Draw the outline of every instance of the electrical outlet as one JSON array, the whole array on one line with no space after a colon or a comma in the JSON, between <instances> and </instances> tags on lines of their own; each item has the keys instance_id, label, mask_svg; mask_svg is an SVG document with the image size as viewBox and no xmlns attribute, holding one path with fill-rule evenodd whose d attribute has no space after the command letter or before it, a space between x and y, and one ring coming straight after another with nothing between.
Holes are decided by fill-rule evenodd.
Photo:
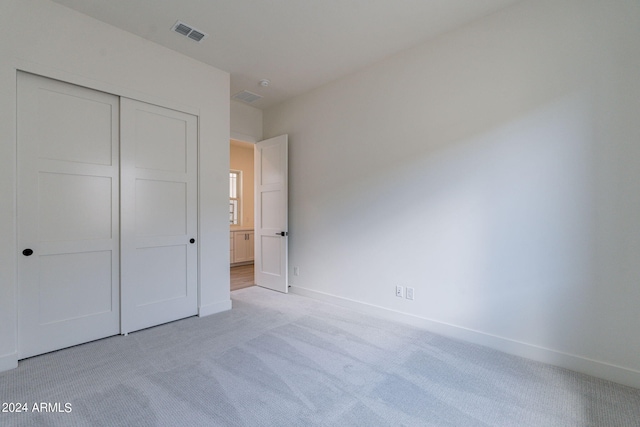
<instances>
[{"instance_id":1,"label":"electrical outlet","mask_svg":"<svg viewBox=\"0 0 640 427\"><path fill-rule=\"evenodd\" d=\"M406 290L406 299L410 300L414 300L414 288L410 287L407 287Z\"/></svg>"},{"instance_id":2,"label":"electrical outlet","mask_svg":"<svg viewBox=\"0 0 640 427\"><path fill-rule=\"evenodd\" d=\"M402 298L403 296L403 287L401 286L396 286L396 296Z\"/></svg>"},{"instance_id":3,"label":"electrical outlet","mask_svg":"<svg viewBox=\"0 0 640 427\"><path fill-rule=\"evenodd\" d=\"M293 270L294 276L299 276L299 267L297 266L295 266Z\"/></svg>"}]
</instances>

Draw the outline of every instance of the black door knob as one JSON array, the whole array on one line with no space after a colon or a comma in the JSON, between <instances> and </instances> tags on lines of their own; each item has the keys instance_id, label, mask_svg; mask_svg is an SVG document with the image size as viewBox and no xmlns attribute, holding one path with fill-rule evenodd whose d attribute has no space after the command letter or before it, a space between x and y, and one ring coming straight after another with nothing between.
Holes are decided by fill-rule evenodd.
<instances>
[{"instance_id":1,"label":"black door knob","mask_svg":"<svg viewBox=\"0 0 640 427\"><path fill-rule=\"evenodd\" d=\"M33 250L31 249L26 249L22 251L22 254L25 256L31 256L33 254Z\"/></svg>"},{"instance_id":2,"label":"black door knob","mask_svg":"<svg viewBox=\"0 0 640 427\"><path fill-rule=\"evenodd\" d=\"M193 238L192 238L188 241L192 244L196 243L195 242L195 239Z\"/></svg>"}]
</instances>

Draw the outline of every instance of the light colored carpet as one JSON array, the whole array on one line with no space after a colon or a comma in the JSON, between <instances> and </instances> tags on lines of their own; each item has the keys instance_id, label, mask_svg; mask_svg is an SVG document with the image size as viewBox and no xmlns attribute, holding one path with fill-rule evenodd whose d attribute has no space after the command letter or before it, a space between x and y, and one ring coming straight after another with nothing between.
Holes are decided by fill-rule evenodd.
<instances>
[{"instance_id":1,"label":"light colored carpet","mask_svg":"<svg viewBox=\"0 0 640 427\"><path fill-rule=\"evenodd\" d=\"M0 394L2 402L50 403L71 404L72 413L0 413L0 426L24 426L397 426L640 426L640 390L434 335L426 331L372 317L299 296L278 294L255 286L232 292L234 310L205 318L190 318L131 334L127 337L117 336L22 361L17 369L0 374Z\"/></svg>"}]
</instances>

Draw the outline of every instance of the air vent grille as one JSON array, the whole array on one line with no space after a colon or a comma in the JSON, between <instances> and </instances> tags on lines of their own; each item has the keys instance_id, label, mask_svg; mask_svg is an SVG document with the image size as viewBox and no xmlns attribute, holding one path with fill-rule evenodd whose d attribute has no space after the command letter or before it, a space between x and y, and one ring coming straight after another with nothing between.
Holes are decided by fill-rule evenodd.
<instances>
[{"instance_id":1,"label":"air vent grille","mask_svg":"<svg viewBox=\"0 0 640 427\"><path fill-rule=\"evenodd\" d=\"M181 23L180 23L175 26L174 31L175 31L185 36L187 36L192 30L191 28Z\"/></svg>"},{"instance_id":2,"label":"air vent grille","mask_svg":"<svg viewBox=\"0 0 640 427\"><path fill-rule=\"evenodd\" d=\"M172 30L197 42L200 42L209 35L188 25L180 21L177 21L172 28Z\"/></svg>"},{"instance_id":3,"label":"air vent grille","mask_svg":"<svg viewBox=\"0 0 640 427\"><path fill-rule=\"evenodd\" d=\"M193 30L186 36L193 40L200 42L206 35L196 30Z\"/></svg>"},{"instance_id":4,"label":"air vent grille","mask_svg":"<svg viewBox=\"0 0 640 427\"><path fill-rule=\"evenodd\" d=\"M232 99L234 99L242 101L247 103L251 103L256 101L262 98L262 96L245 90L239 92L232 96Z\"/></svg>"}]
</instances>

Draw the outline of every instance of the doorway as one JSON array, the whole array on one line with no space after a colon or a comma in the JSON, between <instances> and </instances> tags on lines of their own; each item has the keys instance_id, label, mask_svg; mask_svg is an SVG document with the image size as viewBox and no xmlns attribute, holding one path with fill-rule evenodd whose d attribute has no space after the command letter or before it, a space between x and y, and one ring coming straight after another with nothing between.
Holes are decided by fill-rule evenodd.
<instances>
[{"instance_id":1,"label":"doorway","mask_svg":"<svg viewBox=\"0 0 640 427\"><path fill-rule=\"evenodd\" d=\"M254 264L254 279L256 285L285 293L288 292L288 136L286 134L253 143L231 140L231 155L233 163L237 158L233 153L246 148L243 158L245 164L231 163L230 180L230 255L232 265ZM254 203L252 220L246 206ZM239 196L242 187L244 194ZM234 165L241 169L233 169Z\"/></svg>"},{"instance_id":2,"label":"doorway","mask_svg":"<svg viewBox=\"0 0 640 427\"><path fill-rule=\"evenodd\" d=\"M255 285L254 264L254 193L255 184L254 175L254 143L247 142L231 139L230 144L230 215L229 219L230 225L230 287L231 291Z\"/></svg>"}]
</instances>

